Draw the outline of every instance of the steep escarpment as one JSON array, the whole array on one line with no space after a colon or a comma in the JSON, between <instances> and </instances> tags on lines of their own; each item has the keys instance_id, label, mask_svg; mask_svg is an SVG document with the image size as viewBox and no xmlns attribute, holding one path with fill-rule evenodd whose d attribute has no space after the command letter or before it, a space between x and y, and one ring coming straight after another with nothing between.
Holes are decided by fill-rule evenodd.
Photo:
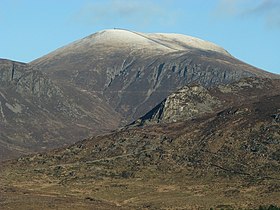
<instances>
[{"instance_id":1,"label":"steep escarpment","mask_svg":"<svg viewBox=\"0 0 280 210\"><path fill-rule=\"evenodd\" d=\"M208 42L192 37L175 34L148 34L118 29L101 31L59 49L30 63L39 68L55 81L60 86L70 85L96 94L98 93L102 94L111 107L124 117L124 124L137 119L151 109L170 94L183 86L194 82L206 87L233 82L245 77L277 77L277 76L258 69L242 62L234 58L222 48L212 43Z\"/></svg>"},{"instance_id":2,"label":"steep escarpment","mask_svg":"<svg viewBox=\"0 0 280 210\"><path fill-rule=\"evenodd\" d=\"M17 156L29 152L52 148L68 144L103 130L116 128L119 120L117 114L112 111L106 104L95 98L88 101L88 94L72 91L70 94L60 88L56 85L43 73L25 64L7 60L0 60L0 119L1 131L0 138L1 160ZM101 113L108 118L100 119ZM92 107L94 101L97 107Z\"/></svg>"}]
</instances>

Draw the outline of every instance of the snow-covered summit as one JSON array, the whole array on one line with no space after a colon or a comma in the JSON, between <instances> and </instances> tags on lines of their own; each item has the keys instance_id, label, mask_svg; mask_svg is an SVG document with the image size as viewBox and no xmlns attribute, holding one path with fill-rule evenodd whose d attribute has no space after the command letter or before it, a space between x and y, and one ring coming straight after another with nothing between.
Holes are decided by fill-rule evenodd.
<instances>
[{"instance_id":1,"label":"snow-covered summit","mask_svg":"<svg viewBox=\"0 0 280 210\"><path fill-rule=\"evenodd\" d=\"M213 43L189 36L180 34L164 33L143 33L122 29L108 29L106 30L100 31L85 38L73 43L73 47L83 45L88 46L92 46L96 44L102 44L106 46L118 46L122 45L125 46L129 46L137 48L143 48L158 49L166 51L183 51L192 49L196 49L213 51L224 54L229 55L227 51L217 45Z\"/></svg>"},{"instance_id":2,"label":"snow-covered summit","mask_svg":"<svg viewBox=\"0 0 280 210\"><path fill-rule=\"evenodd\" d=\"M101 58L106 54L111 52L122 51L125 53L136 52L143 53L148 56L152 54L159 54L173 52L183 52L190 51L194 49L217 52L225 55L230 56L230 54L225 50L217 45L210 42L206 41L193 37L180 34L158 33L142 33L128 30L124 29L107 29L95 33L82 39L76 41L58 49L46 55L40 59L40 61L47 60L51 58L59 59L59 58L73 53L86 54L90 51L94 51L94 54L99 53Z\"/></svg>"}]
</instances>

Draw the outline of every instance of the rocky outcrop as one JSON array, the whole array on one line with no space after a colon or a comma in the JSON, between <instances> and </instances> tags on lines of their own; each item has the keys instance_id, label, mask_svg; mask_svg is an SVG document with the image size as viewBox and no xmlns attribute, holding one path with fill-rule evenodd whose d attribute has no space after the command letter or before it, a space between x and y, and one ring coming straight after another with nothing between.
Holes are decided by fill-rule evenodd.
<instances>
[{"instance_id":1,"label":"rocky outcrop","mask_svg":"<svg viewBox=\"0 0 280 210\"><path fill-rule=\"evenodd\" d=\"M221 85L214 87L205 88L201 85L187 85L170 95L154 108L150 111L131 124L132 125L140 126L149 124L162 123L167 123L180 121L198 118L206 114L212 114L228 107L231 107L234 103L242 104L256 100L260 97L272 94L276 94L279 87L279 83L278 80L263 79L257 78L245 78L227 85Z\"/></svg>"},{"instance_id":2,"label":"rocky outcrop","mask_svg":"<svg viewBox=\"0 0 280 210\"><path fill-rule=\"evenodd\" d=\"M153 109L145 115L138 120L131 124L144 125L142 124L165 122L175 122L179 120L186 120L199 117L208 113L213 113L222 103L220 100L212 96L207 89L202 86L198 85L194 85L190 86L186 86L173 93Z\"/></svg>"}]
</instances>

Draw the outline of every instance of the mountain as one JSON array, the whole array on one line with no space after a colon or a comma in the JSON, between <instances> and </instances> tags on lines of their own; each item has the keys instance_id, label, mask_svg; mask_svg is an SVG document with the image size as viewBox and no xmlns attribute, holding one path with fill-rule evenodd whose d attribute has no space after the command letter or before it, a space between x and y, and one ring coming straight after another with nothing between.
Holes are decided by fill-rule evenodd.
<instances>
[{"instance_id":1,"label":"mountain","mask_svg":"<svg viewBox=\"0 0 280 210\"><path fill-rule=\"evenodd\" d=\"M27 64L0 59L0 125L1 129L0 140L0 160L8 159L13 157L17 157L21 154L57 147L69 144L78 139L84 138L95 133L116 128L119 120L118 114L95 97L89 97L89 94L83 93L78 93L74 90L70 92L65 92L51 81L45 74ZM93 100L98 107L92 107L91 103ZM102 119L99 118L103 115Z\"/></svg>"},{"instance_id":2,"label":"mountain","mask_svg":"<svg viewBox=\"0 0 280 210\"><path fill-rule=\"evenodd\" d=\"M64 87L70 86L97 94L101 94L106 102L123 117L123 125L132 122L150 110L172 92L185 85L195 82L207 87L239 80L244 77L255 77L253 76L273 78L278 76L272 74L261 70L244 63L234 58L224 49L212 43L188 36L177 34L165 34L161 33L149 34L142 33L120 29L112 29L98 32L68 45L57 50L32 62L31 65L35 66L45 73L59 85Z\"/></svg>"},{"instance_id":3,"label":"mountain","mask_svg":"<svg viewBox=\"0 0 280 210\"><path fill-rule=\"evenodd\" d=\"M280 108L280 80L253 78L247 78L231 84L205 88L199 85L184 86L161 103L162 109L162 117L150 118L150 122L145 122L141 125L134 124L108 134L98 135L65 148L58 149L50 152L31 155L3 163L0 168L0 190L2 197L1 205L5 208L15 208L19 205L37 207L42 206L56 208L71 208L150 209L221 209L255 209L260 205L280 205L280 172ZM173 120L168 113L174 113L174 107L184 107L184 103L191 109L183 110L182 115L175 113ZM198 112L193 111L192 104L198 104L197 108ZM202 106L208 107L204 113L200 113ZM23 199L28 196L28 200Z\"/></svg>"},{"instance_id":4,"label":"mountain","mask_svg":"<svg viewBox=\"0 0 280 210\"><path fill-rule=\"evenodd\" d=\"M23 154L58 147L85 139L92 135L104 133L121 127L131 123L147 113L168 96L174 92L188 84L196 84L204 88L212 87L222 84L228 84L246 77L271 78L279 78L279 75L275 75L244 63L231 56L226 50L212 43L192 37L178 34L169 34L157 33L151 34L135 32L121 29L112 29L98 32L61 48L30 63L26 64L0 59L0 82L1 100L0 109L1 113L0 160L8 159Z\"/></svg>"}]
</instances>

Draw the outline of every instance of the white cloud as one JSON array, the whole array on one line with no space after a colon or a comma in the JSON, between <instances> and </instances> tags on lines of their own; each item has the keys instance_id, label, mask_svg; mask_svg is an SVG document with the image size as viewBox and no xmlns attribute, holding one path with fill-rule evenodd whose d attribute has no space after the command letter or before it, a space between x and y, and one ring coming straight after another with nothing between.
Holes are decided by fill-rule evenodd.
<instances>
[{"instance_id":1,"label":"white cloud","mask_svg":"<svg viewBox=\"0 0 280 210\"><path fill-rule=\"evenodd\" d=\"M219 0L216 7L215 14L219 16L234 16L238 14L240 9L240 4L245 0Z\"/></svg>"}]
</instances>

